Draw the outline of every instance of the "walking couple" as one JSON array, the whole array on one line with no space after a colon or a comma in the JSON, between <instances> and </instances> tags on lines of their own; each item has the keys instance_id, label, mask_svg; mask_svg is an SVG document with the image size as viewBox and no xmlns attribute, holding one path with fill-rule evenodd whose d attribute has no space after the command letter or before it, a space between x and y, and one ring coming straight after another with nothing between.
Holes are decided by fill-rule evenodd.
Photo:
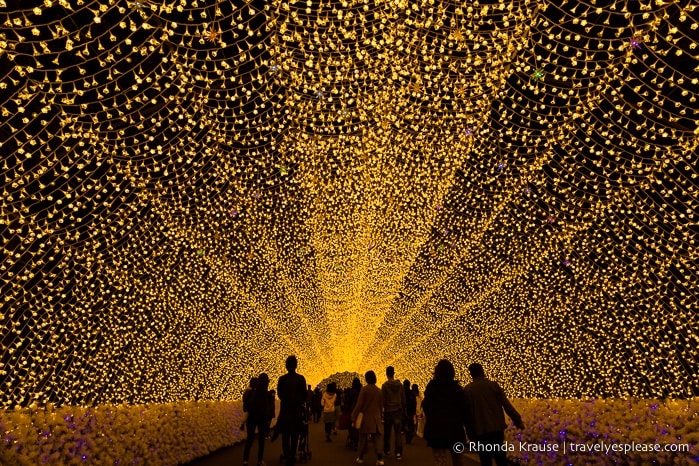
<instances>
[{"instance_id":1,"label":"walking couple","mask_svg":"<svg viewBox=\"0 0 699 466\"><path fill-rule=\"evenodd\" d=\"M298 363L295 356L289 356L285 363L288 373L279 378L276 395L280 398L280 409L273 435L271 440L274 441L281 433L283 456L286 466L293 466L296 462L296 453L301 435L308 432L304 430L303 418L306 405L307 391L305 378L296 372ZM265 437L269 434L270 423L275 413L275 400L273 391L268 391L269 379L266 374L261 374L258 378L251 380L251 387L243 396L243 405L247 438L244 451L243 465L248 465L249 456L255 437L254 433L257 429L259 439L258 452L258 466L264 466L264 455Z\"/></svg>"},{"instance_id":2,"label":"walking couple","mask_svg":"<svg viewBox=\"0 0 699 466\"><path fill-rule=\"evenodd\" d=\"M404 384L395 379L395 369L390 365L386 370L387 380L380 389L376 386L377 378L373 371L369 371L365 374L366 386L362 387L357 400L351 413L351 419L354 426L360 433L357 463L363 463L368 442L372 440L377 456L377 465L384 465L383 457L389 455L391 432L395 437L395 460L402 460L402 431L404 422L409 415L414 416L416 412L409 413ZM383 435L383 451L380 445L380 440ZM408 436L413 434L405 432Z\"/></svg>"},{"instance_id":3,"label":"walking couple","mask_svg":"<svg viewBox=\"0 0 699 466\"><path fill-rule=\"evenodd\" d=\"M462 465L461 456L466 439L464 427L470 440L477 442L486 447L478 450L481 464L491 466L493 459L497 466L507 466L506 454L501 447L504 441L504 432L507 426L504 415L505 411L516 426L522 430L524 426L520 415L507 399L503 390L497 383L486 378L482 365L477 363L471 364L468 369L474 380L463 389L455 378L455 369L449 360L440 360L435 369L433 378L426 387L422 404L425 420L424 438L433 451L436 466L446 466L449 452L454 466Z\"/></svg>"}]
</instances>

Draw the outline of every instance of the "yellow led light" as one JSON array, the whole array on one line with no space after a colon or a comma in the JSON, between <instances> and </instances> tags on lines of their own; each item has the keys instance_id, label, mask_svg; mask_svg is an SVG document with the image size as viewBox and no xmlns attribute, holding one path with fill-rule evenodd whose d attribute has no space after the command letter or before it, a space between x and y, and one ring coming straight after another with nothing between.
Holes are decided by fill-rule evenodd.
<instances>
[{"instance_id":1,"label":"yellow led light","mask_svg":"<svg viewBox=\"0 0 699 466\"><path fill-rule=\"evenodd\" d=\"M396 366L399 377L425 385L438 358L452 358L463 380L469 363L478 360L513 395L527 397L640 396L694 397L698 341L696 251L698 92L696 45L697 8L661 3L641 10L621 2L605 7L546 1L466 6L430 1L263 2L129 1L117 7L99 0L49 0L12 11L0 0L1 115L0 294L2 405L7 408L36 403L98 404L239 398L249 377L263 370L278 377L287 354L296 354L306 379L317 382L334 373Z\"/></svg>"}]
</instances>

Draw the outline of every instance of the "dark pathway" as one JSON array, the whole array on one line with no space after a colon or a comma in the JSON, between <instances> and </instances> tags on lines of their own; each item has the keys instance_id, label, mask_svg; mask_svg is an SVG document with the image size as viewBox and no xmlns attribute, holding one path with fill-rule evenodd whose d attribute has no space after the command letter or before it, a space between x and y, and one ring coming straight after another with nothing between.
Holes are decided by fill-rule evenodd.
<instances>
[{"instance_id":1,"label":"dark pathway","mask_svg":"<svg viewBox=\"0 0 699 466\"><path fill-rule=\"evenodd\" d=\"M310 428L310 448L313 456L308 466L347 466L354 465L357 456L356 452L345 448L345 443L347 436L347 431L340 431L333 439L332 443L326 442L322 423L311 423ZM422 439L416 437L411 445L404 445L404 460L398 461L392 456L384 459L386 466L429 466L433 464L432 452ZM243 444L222 449L206 457L191 462L186 466L242 466ZM267 441L265 449L265 461L268 466L280 466L281 439L278 440L271 444ZM365 457L365 465L372 466L376 464L376 457L371 446ZM463 466L476 466L480 464L476 456L470 456L464 455ZM254 443L249 463L252 466L257 465L257 443Z\"/></svg>"}]
</instances>

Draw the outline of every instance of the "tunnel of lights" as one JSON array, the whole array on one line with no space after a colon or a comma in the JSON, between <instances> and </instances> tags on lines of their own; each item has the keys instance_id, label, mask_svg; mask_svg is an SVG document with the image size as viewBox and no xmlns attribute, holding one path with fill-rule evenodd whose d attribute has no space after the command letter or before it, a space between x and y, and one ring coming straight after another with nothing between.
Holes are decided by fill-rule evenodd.
<instances>
[{"instance_id":1,"label":"tunnel of lights","mask_svg":"<svg viewBox=\"0 0 699 466\"><path fill-rule=\"evenodd\" d=\"M309 383L318 383L330 374L396 367L397 376L425 385L438 359L452 359L463 381L468 363L480 361L512 396L530 398L618 397L685 398L699 395L698 275L699 9L694 1L443 0L249 0L0 0L0 245L0 378L3 407L238 399L250 377L265 370L274 379L283 373L286 355L295 354Z\"/></svg>"}]
</instances>

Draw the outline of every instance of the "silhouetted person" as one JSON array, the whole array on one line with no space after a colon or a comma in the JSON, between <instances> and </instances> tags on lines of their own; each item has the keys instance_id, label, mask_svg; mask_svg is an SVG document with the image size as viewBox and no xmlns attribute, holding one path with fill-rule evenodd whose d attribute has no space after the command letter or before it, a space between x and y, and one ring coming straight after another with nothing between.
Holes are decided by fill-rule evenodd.
<instances>
[{"instance_id":1,"label":"silhouetted person","mask_svg":"<svg viewBox=\"0 0 699 466\"><path fill-rule=\"evenodd\" d=\"M268 390L269 386L269 379L266 373L261 373L256 381L255 386L250 393L244 403L244 411L248 413L248 417L246 421L247 437L244 449L243 465L247 465L251 448L255 439L255 432L257 429L258 435L258 465L264 465L264 454L265 438L269 431L270 422L274 416L275 412L275 406L274 395Z\"/></svg>"},{"instance_id":2,"label":"silhouetted person","mask_svg":"<svg viewBox=\"0 0 699 466\"><path fill-rule=\"evenodd\" d=\"M303 410L306 394L306 382L304 377L296 372L298 362L295 356L289 356L286 361L286 368L288 373L279 378L277 389L277 393L280 400L280 410L277 422L277 428L282 436L282 446L284 458L287 466L291 466L295 464L299 436L303 426Z\"/></svg>"},{"instance_id":3,"label":"silhouetted person","mask_svg":"<svg viewBox=\"0 0 699 466\"><path fill-rule=\"evenodd\" d=\"M344 393L343 389L337 389L336 391L337 395L335 399L335 422L333 426L333 434L337 435L343 402L344 402Z\"/></svg>"},{"instance_id":4,"label":"silhouetted person","mask_svg":"<svg viewBox=\"0 0 699 466\"><path fill-rule=\"evenodd\" d=\"M424 437L428 444L433 450L435 465L442 466L447 466L447 451L451 456L453 465L458 466L462 464L461 454L454 451L454 445L458 443L465 444L466 438L464 430L466 419L466 400L464 391L455 378L455 371L451 362L447 360L440 360L435 369L433 378L426 387L422 403L425 419Z\"/></svg>"},{"instance_id":5,"label":"silhouetted person","mask_svg":"<svg viewBox=\"0 0 699 466\"><path fill-rule=\"evenodd\" d=\"M257 377L252 377L249 382L249 386L244 392L242 397L243 403L243 418L241 426L241 430L245 430L246 423L248 418L249 414L246 409L246 403L249 397L252 393L256 385L257 381Z\"/></svg>"},{"instance_id":6,"label":"silhouetted person","mask_svg":"<svg viewBox=\"0 0 699 466\"><path fill-rule=\"evenodd\" d=\"M386 370L387 380L382 386L381 390L382 392L384 415L384 455L388 456L390 453L390 448L391 430L393 430L395 437L395 453L397 461L402 459L402 439L401 435L402 421L405 415L406 406L405 399L405 395L402 384L393 378L395 373L393 366L389 366Z\"/></svg>"},{"instance_id":7,"label":"silhouetted person","mask_svg":"<svg viewBox=\"0 0 699 466\"><path fill-rule=\"evenodd\" d=\"M357 463L363 463L369 439L373 440L376 456L377 454L377 465L384 465L380 444L380 438L382 434L382 419L381 421L383 403L382 396L382 390L375 386L377 381L376 374L372 371L368 371L365 375L366 385L362 387L356 404L351 415L352 423L355 424L361 413L362 420L358 427L360 435L359 442Z\"/></svg>"},{"instance_id":8,"label":"silhouetted person","mask_svg":"<svg viewBox=\"0 0 699 466\"><path fill-rule=\"evenodd\" d=\"M322 398L323 414L323 421L325 425L326 441L331 442L332 441L331 436L332 431L335 424L336 418L335 402L337 398L336 382L330 382L327 386Z\"/></svg>"},{"instance_id":9,"label":"silhouetted person","mask_svg":"<svg viewBox=\"0 0 699 466\"><path fill-rule=\"evenodd\" d=\"M276 400L276 390L273 389L269 391L269 392L273 401ZM269 431L268 434L266 438L268 439L270 438ZM275 423L274 430L277 431L276 428L276 420ZM272 428L269 429L272 430ZM273 416L274 418L274 415Z\"/></svg>"},{"instance_id":10,"label":"silhouetted person","mask_svg":"<svg viewBox=\"0 0 699 466\"><path fill-rule=\"evenodd\" d=\"M416 412L415 417L416 433L421 439L424 435L424 414L422 408L422 402L423 398L420 393L419 388L417 384L412 384L411 390L416 400Z\"/></svg>"},{"instance_id":11,"label":"silhouetted person","mask_svg":"<svg viewBox=\"0 0 699 466\"><path fill-rule=\"evenodd\" d=\"M306 395L305 402L305 408L309 414L310 414L312 407L313 395L313 391L311 387L311 385L307 385Z\"/></svg>"},{"instance_id":12,"label":"silhouetted person","mask_svg":"<svg viewBox=\"0 0 699 466\"><path fill-rule=\"evenodd\" d=\"M314 390L312 406L314 422L319 423L322 415L322 393L319 387Z\"/></svg>"},{"instance_id":13,"label":"silhouetted person","mask_svg":"<svg viewBox=\"0 0 699 466\"><path fill-rule=\"evenodd\" d=\"M469 371L474 380L464 388L467 405L467 431L470 439L493 447L480 449L489 451L479 451L481 465L490 466L493 459L497 466L503 466L507 465L506 451L502 448L504 440L504 431L507 426L504 415L505 411L519 429L523 430L524 426L520 415L507 399L503 390L497 382L491 381L486 378L482 364L474 363L469 366Z\"/></svg>"},{"instance_id":14,"label":"silhouetted person","mask_svg":"<svg viewBox=\"0 0 699 466\"><path fill-rule=\"evenodd\" d=\"M411 444L413 438L415 434L415 427L416 403L417 403L415 395L411 389L410 381L406 379L403 383L404 393L405 391L406 409L406 416L404 420L404 430L407 444Z\"/></svg>"},{"instance_id":15,"label":"silhouetted person","mask_svg":"<svg viewBox=\"0 0 699 466\"><path fill-rule=\"evenodd\" d=\"M362 385L358 377L354 377L351 388L347 392L345 399L345 412L349 413L350 417L357 403L362 387ZM359 431L351 421L349 428L348 437L348 444L352 449L356 450L358 449L359 435Z\"/></svg>"}]
</instances>

